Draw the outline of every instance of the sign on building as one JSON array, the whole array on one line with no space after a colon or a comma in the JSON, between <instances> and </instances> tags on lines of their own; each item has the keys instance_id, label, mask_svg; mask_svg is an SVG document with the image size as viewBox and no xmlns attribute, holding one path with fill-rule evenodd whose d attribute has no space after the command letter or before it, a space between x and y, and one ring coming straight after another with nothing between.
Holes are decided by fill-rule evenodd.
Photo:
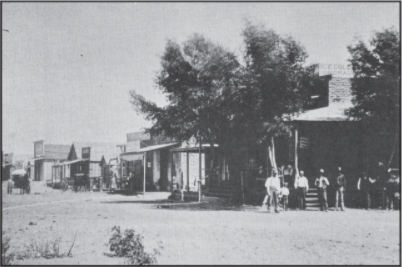
<instances>
[{"instance_id":1,"label":"sign on building","mask_svg":"<svg viewBox=\"0 0 402 267\"><path fill-rule=\"evenodd\" d=\"M34 156L35 158L44 156L44 142L43 140L41 141L34 142Z\"/></svg>"},{"instance_id":2,"label":"sign on building","mask_svg":"<svg viewBox=\"0 0 402 267\"><path fill-rule=\"evenodd\" d=\"M85 159L89 159L90 157L90 152L91 148L89 147L83 147L82 150L82 157L80 158Z\"/></svg>"},{"instance_id":3,"label":"sign on building","mask_svg":"<svg viewBox=\"0 0 402 267\"><path fill-rule=\"evenodd\" d=\"M4 154L4 164L11 164L13 161L13 153L6 153L8 154Z\"/></svg>"},{"instance_id":4,"label":"sign on building","mask_svg":"<svg viewBox=\"0 0 402 267\"><path fill-rule=\"evenodd\" d=\"M352 78L353 76L353 70L351 65L347 64L321 64L320 62L316 68L316 73L318 69L318 72L319 76L333 75L332 76L332 77L345 78Z\"/></svg>"},{"instance_id":5,"label":"sign on building","mask_svg":"<svg viewBox=\"0 0 402 267\"><path fill-rule=\"evenodd\" d=\"M145 134L142 132L135 132L131 133L128 133L127 136L127 142L135 141L139 141L150 140L150 134Z\"/></svg>"}]
</instances>

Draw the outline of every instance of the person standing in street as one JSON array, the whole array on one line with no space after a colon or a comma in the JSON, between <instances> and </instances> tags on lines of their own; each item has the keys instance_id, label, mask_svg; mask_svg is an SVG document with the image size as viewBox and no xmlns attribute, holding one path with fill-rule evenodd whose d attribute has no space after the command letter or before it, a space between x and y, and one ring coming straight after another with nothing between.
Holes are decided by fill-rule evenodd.
<instances>
[{"instance_id":1,"label":"person standing in street","mask_svg":"<svg viewBox=\"0 0 402 267\"><path fill-rule=\"evenodd\" d=\"M344 194L346 186L346 180L341 167L338 167L338 175L336 178L336 196L335 209L336 211L340 210L338 208L339 201L340 203L340 205L341 211L345 211L344 204Z\"/></svg>"},{"instance_id":2,"label":"person standing in street","mask_svg":"<svg viewBox=\"0 0 402 267\"><path fill-rule=\"evenodd\" d=\"M320 210L323 211L327 212L328 211L327 194L327 187L329 186L329 182L328 180L324 175L324 170L322 169L320 169L320 177L315 179L315 184L318 188L319 197L320 205Z\"/></svg>"},{"instance_id":3,"label":"person standing in street","mask_svg":"<svg viewBox=\"0 0 402 267\"><path fill-rule=\"evenodd\" d=\"M376 180L369 177L368 178L367 172L363 172L363 173L362 177L359 178L357 186L358 189L361 193L363 201L363 208L365 208L369 211L370 211L371 205L371 191L373 190L373 186L376 181Z\"/></svg>"},{"instance_id":4,"label":"person standing in street","mask_svg":"<svg viewBox=\"0 0 402 267\"><path fill-rule=\"evenodd\" d=\"M275 168L272 172L272 176L267 179L265 185L265 186L267 189L267 193L269 197L270 203L268 206L269 211L270 210L270 206L274 205L275 211L277 213L279 213L278 206L278 197L280 190L280 180L278 176L278 173L276 169Z\"/></svg>"},{"instance_id":5,"label":"person standing in street","mask_svg":"<svg viewBox=\"0 0 402 267\"><path fill-rule=\"evenodd\" d=\"M380 161L376 170L376 177L375 177L377 181L377 192L379 192L380 196L380 208L386 209L388 202L387 204L388 197L387 199L386 188L386 183L388 180L388 176L389 176L387 171L385 168L384 164Z\"/></svg>"},{"instance_id":6,"label":"person standing in street","mask_svg":"<svg viewBox=\"0 0 402 267\"><path fill-rule=\"evenodd\" d=\"M283 210L287 211L288 209L288 200L289 194L288 183L285 182L284 185L285 186L281 188L281 192L280 193L282 196L282 200Z\"/></svg>"},{"instance_id":7,"label":"person standing in street","mask_svg":"<svg viewBox=\"0 0 402 267\"><path fill-rule=\"evenodd\" d=\"M297 176L295 181L294 186L297 191L298 207L297 206L296 210L306 210L306 194L308 191L309 187L308 180L304 175L304 171L302 170L300 170L300 175Z\"/></svg>"}]
</instances>

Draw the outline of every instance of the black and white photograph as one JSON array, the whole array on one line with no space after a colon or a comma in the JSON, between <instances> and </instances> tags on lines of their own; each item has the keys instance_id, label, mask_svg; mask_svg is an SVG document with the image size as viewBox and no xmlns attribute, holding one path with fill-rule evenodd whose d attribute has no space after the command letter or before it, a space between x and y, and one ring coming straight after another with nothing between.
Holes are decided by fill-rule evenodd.
<instances>
[{"instance_id":1,"label":"black and white photograph","mask_svg":"<svg viewBox=\"0 0 402 267\"><path fill-rule=\"evenodd\" d=\"M2 126L2 244L1 265L379 265L401 266L401 46L401 1L396 1L216 2L152 2L10 2L1 2L2 84L1 88Z\"/></svg>"}]
</instances>

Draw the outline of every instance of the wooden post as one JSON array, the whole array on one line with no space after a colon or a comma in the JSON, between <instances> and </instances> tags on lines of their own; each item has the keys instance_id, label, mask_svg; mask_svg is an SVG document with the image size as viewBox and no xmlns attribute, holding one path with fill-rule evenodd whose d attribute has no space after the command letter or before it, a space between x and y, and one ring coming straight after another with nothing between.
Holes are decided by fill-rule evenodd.
<instances>
[{"instance_id":1,"label":"wooden post","mask_svg":"<svg viewBox=\"0 0 402 267\"><path fill-rule=\"evenodd\" d=\"M298 131L296 127L295 130L295 165L296 175L298 172L298 148L297 150L298 146Z\"/></svg>"},{"instance_id":2,"label":"wooden post","mask_svg":"<svg viewBox=\"0 0 402 267\"><path fill-rule=\"evenodd\" d=\"M202 164L201 154L202 142L200 137L199 146L199 178L198 185L199 189L198 187L199 193L199 202L201 202L201 197L202 199L201 192L201 188L202 170L201 172Z\"/></svg>"},{"instance_id":3,"label":"wooden post","mask_svg":"<svg viewBox=\"0 0 402 267\"><path fill-rule=\"evenodd\" d=\"M174 152L170 151L170 157L171 161L170 159L171 174L171 191L173 194L173 164L174 166L173 157L173 153Z\"/></svg>"},{"instance_id":4,"label":"wooden post","mask_svg":"<svg viewBox=\"0 0 402 267\"><path fill-rule=\"evenodd\" d=\"M146 158L146 152L144 152L144 161L143 159L144 163L144 174L143 189L143 195L145 195L146 189L146 163L147 165Z\"/></svg>"},{"instance_id":5,"label":"wooden post","mask_svg":"<svg viewBox=\"0 0 402 267\"><path fill-rule=\"evenodd\" d=\"M186 166L187 170L186 169L187 175L187 179L186 177L187 183L187 190L188 194L190 192L189 179L189 152L187 152L187 162Z\"/></svg>"}]
</instances>

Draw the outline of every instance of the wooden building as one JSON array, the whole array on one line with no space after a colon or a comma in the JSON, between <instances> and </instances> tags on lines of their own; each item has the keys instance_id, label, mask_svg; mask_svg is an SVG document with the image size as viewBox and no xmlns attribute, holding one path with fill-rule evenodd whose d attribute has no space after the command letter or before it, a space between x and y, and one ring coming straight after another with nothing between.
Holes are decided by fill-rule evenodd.
<instances>
[{"instance_id":1,"label":"wooden building","mask_svg":"<svg viewBox=\"0 0 402 267\"><path fill-rule=\"evenodd\" d=\"M59 184L63 178L72 178L77 174L84 174L100 183L101 188L109 176L109 161L113 158L118 158L119 150L116 144L112 143L77 142L74 142L69 148L68 155L65 162L58 164L53 167L53 184Z\"/></svg>"},{"instance_id":2,"label":"wooden building","mask_svg":"<svg viewBox=\"0 0 402 267\"><path fill-rule=\"evenodd\" d=\"M34 179L36 181L45 181L50 184L52 183L52 169L53 165L63 162L67 160L68 152L69 154L70 145L66 145L46 144L43 140L38 141L34 142L34 158L30 160L34 162Z\"/></svg>"}]
</instances>

